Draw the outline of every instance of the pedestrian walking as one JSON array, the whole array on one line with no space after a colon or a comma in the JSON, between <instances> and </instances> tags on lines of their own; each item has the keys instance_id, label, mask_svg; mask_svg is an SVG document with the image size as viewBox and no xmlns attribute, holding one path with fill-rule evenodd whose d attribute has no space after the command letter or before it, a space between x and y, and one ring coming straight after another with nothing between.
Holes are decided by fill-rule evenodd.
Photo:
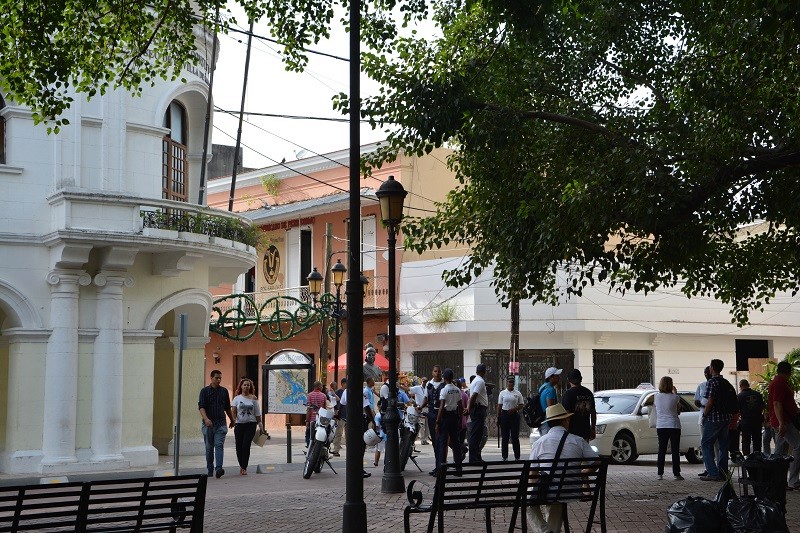
<instances>
[{"instance_id":1,"label":"pedestrian walking","mask_svg":"<svg viewBox=\"0 0 800 533\"><path fill-rule=\"evenodd\" d=\"M461 444L458 439L460 424L463 408L460 389L453 383L454 373L452 369L446 368L442 375L445 383L440 392L439 401L439 406L434 426L438 451L436 469L430 474L435 476L444 463L448 442L452 444L454 459L460 470L462 461Z\"/></svg>"},{"instance_id":2,"label":"pedestrian walking","mask_svg":"<svg viewBox=\"0 0 800 533\"><path fill-rule=\"evenodd\" d=\"M262 433L265 433L262 422L259 402L257 397L253 392L254 388L253 383L250 379L245 378L238 384L233 401L231 402L233 415L236 421L234 431L237 459L240 466L240 475L247 475L252 442L257 429Z\"/></svg>"},{"instance_id":3,"label":"pedestrian walking","mask_svg":"<svg viewBox=\"0 0 800 533\"><path fill-rule=\"evenodd\" d=\"M551 367L545 370L544 378L544 382L539 389L539 399L542 411L546 413L547 407L554 405L558 403L558 393L556 388L560 382L560 375L564 369ZM540 435L545 435L549 430L549 426L546 420L541 425L539 429Z\"/></svg>"},{"instance_id":4,"label":"pedestrian walking","mask_svg":"<svg viewBox=\"0 0 800 533\"><path fill-rule=\"evenodd\" d=\"M742 379L739 384L740 391L737 397L737 401L740 413L741 447L742 453L746 456L751 453L751 443L753 452L760 452L762 449L762 440L761 436L764 419L763 411L765 407L763 397L759 392L752 390L747 379Z\"/></svg>"},{"instance_id":5,"label":"pedestrian walking","mask_svg":"<svg viewBox=\"0 0 800 533\"><path fill-rule=\"evenodd\" d=\"M703 427L701 445L705 467L707 474L699 479L706 481L723 481L727 473L729 442L729 426L732 414L725 411L723 387L730 387L729 383L720 375L725 363L719 359L711 359L710 369L712 377L708 382L704 395L707 400L703 413ZM719 446L718 456L715 461L714 446L717 442Z\"/></svg>"},{"instance_id":6,"label":"pedestrian walking","mask_svg":"<svg viewBox=\"0 0 800 533\"><path fill-rule=\"evenodd\" d=\"M579 369L571 369L567 376L569 387L564 393L561 402L569 412L573 413L570 423L569 432L584 438L588 442L595 438L595 430L597 421L597 417L594 399L592 391L582 385L582 375Z\"/></svg>"},{"instance_id":7,"label":"pedestrian walking","mask_svg":"<svg viewBox=\"0 0 800 533\"><path fill-rule=\"evenodd\" d=\"M497 417L501 438L501 453L503 461L508 459L508 446L510 440L515 460L520 460L521 454L519 437L520 419L520 412L524 406L525 401L521 392L515 389L515 376L509 375L507 378L507 387L499 393L498 397L497 412Z\"/></svg>"},{"instance_id":8,"label":"pedestrian walking","mask_svg":"<svg viewBox=\"0 0 800 533\"><path fill-rule=\"evenodd\" d=\"M786 361L780 361L777 366L777 372L768 387L768 405L771 427L775 430L776 454L793 455L793 460L790 465L787 490L800 489L800 484L798 477L800 470L800 431L797 426L800 421L798 417L798 407L794 399L794 392L789 381L792 371L792 365Z\"/></svg>"},{"instance_id":9,"label":"pedestrian walking","mask_svg":"<svg viewBox=\"0 0 800 533\"><path fill-rule=\"evenodd\" d=\"M225 387L221 386L222 374L220 370L212 370L210 374L210 384L200 390L198 406L203 423L202 428L206 455L207 473L210 478L214 474L218 479L225 474L223 466L225 437L228 431L228 424L226 424L226 414L230 421L230 427L234 427L235 419L231 409L230 399L228 391Z\"/></svg>"},{"instance_id":10,"label":"pedestrian walking","mask_svg":"<svg viewBox=\"0 0 800 533\"><path fill-rule=\"evenodd\" d=\"M659 480L663 479L667 446L671 446L672 460L672 467L674 479L679 481L685 479L681 476L680 453L680 445L681 425L679 416L680 412L680 396L674 392L673 379L667 375L660 379L658 391L655 395L653 407L656 413L656 425L658 440L657 473Z\"/></svg>"},{"instance_id":11,"label":"pedestrian walking","mask_svg":"<svg viewBox=\"0 0 800 533\"><path fill-rule=\"evenodd\" d=\"M476 375L469 385L469 400L466 411L470 418L470 425L468 431L468 439L469 463L483 462L481 455L481 443L488 410L488 396L484 377L486 373L486 368L485 364L481 363L476 366Z\"/></svg>"}]
</instances>

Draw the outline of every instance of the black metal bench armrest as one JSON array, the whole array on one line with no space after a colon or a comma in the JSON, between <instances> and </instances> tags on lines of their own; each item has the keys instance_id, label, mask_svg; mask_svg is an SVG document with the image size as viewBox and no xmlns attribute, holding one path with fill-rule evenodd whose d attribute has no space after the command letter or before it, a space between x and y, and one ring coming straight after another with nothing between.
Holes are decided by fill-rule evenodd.
<instances>
[{"instance_id":1,"label":"black metal bench armrest","mask_svg":"<svg viewBox=\"0 0 800 533\"><path fill-rule=\"evenodd\" d=\"M432 502L426 505L423 505L424 498L422 491L416 490L418 491L412 490L417 480L412 480L409 484L407 488L407 498L409 503L407 507L413 510L426 511L431 509Z\"/></svg>"}]
</instances>

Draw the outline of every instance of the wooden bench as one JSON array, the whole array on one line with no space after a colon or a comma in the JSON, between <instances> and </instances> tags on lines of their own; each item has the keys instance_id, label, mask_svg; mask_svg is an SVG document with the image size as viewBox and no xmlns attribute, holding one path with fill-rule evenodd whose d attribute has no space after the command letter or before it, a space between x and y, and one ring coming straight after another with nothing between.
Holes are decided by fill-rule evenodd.
<instances>
[{"instance_id":1,"label":"wooden bench","mask_svg":"<svg viewBox=\"0 0 800 533\"><path fill-rule=\"evenodd\" d=\"M518 515L522 514L522 532L527 531L527 506L561 504L564 508L564 525L566 533L570 531L567 509L568 502L591 502L586 532L590 532L599 508L599 521L602 533L606 532L605 511L605 488L608 459L597 459L593 471L582 473L587 467L587 462L579 459L560 459L554 464L553 460L531 461L498 461L461 465L460 476L457 465L449 463L439 470L431 501L425 504L422 492L414 489L415 481L410 482L407 490L408 504L404 510L404 531L410 533L410 514L415 513L430 513L427 532L432 533L437 520L439 533L444 533L444 511L481 509L485 511L485 528L488 533L492 531L492 509L511 508L511 518L508 531L513 533ZM547 491L540 490L541 473L551 474L551 469L553 475Z\"/></svg>"},{"instance_id":2,"label":"wooden bench","mask_svg":"<svg viewBox=\"0 0 800 533\"><path fill-rule=\"evenodd\" d=\"M24 486L0 487L0 532L45 531L106 532L120 532L175 531L179 529L188 529L193 533L202 533L207 475L185 475L181 476L107 480Z\"/></svg>"}]
</instances>

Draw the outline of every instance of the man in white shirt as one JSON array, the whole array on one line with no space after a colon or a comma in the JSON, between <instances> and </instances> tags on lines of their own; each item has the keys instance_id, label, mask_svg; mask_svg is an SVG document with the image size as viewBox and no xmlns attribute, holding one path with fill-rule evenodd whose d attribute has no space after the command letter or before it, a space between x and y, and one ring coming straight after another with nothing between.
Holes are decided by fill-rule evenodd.
<instances>
[{"instance_id":1,"label":"man in white shirt","mask_svg":"<svg viewBox=\"0 0 800 533\"><path fill-rule=\"evenodd\" d=\"M464 414L470 416L470 425L468 431L468 439L469 463L483 462L481 455L481 443L488 410L488 397L484 378L486 371L486 365L482 363L477 365L476 370L476 376L469 385L469 401Z\"/></svg>"},{"instance_id":2,"label":"man in white shirt","mask_svg":"<svg viewBox=\"0 0 800 533\"><path fill-rule=\"evenodd\" d=\"M568 433L572 413L569 413L561 403L547 407L546 414L546 419L551 429L544 435L539 438L533 446L530 456L531 461L554 459L562 438L566 435L566 439L558 459L599 458L598 454L593 450L585 439ZM563 518L561 504L541 506L546 509L548 516L545 520L540 506L531 506L527 508L528 521L533 527L535 533L557 533L561 531Z\"/></svg>"},{"instance_id":3,"label":"man in white shirt","mask_svg":"<svg viewBox=\"0 0 800 533\"><path fill-rule=\"evenodd\" d=\"M416 406L420 408L420 414L427 414L422 411L421 407L424 403L426 395L425 387L427 382L426 378L422 377L419 385L415 385L409 388L409 392ZM421 444L426 445L428 444L428 426L426 417L423 417L419 427L418 435L421 441Z\"/></svg>"},{"instance_id":4,"label":"man in white shirt","mask_svg":"<svg viewBox=\"0 0 800 533\"><path fill-rule=\"evenodd\" d=\"M706 366L704 370L705 381L702 382L697 386L694 398L695 406L701 408L701 413L707 403L708 399L704 397L707 388L708 382L711 378L710 366ZM702 441L703 429L703 415L698 418L698 423L700 427L700 438ZM705 470L697 475L699 476L707 476L707 471ZM715 456L718 456L718 444L715 443Z\"/></svg>"},{"instance_id":5,"label":"man in white shirt","mask_svg":"<svg viewBox=\"0 0 800 533\"><path fill-rule=\"evenodd\" d=\"M367 387L365 387L362 392L362 407L365 421L364 428L366 431L368 428L367 419L372 417L372 403L367 393ZM347 401L347 390L345 387L340 402L342 409L346 409ZM365 444L362 438L360 442L362 459L366 449ZM363 471L363 477L367 478L372 475L364 470Z\"/></svg>"}]
</instances>

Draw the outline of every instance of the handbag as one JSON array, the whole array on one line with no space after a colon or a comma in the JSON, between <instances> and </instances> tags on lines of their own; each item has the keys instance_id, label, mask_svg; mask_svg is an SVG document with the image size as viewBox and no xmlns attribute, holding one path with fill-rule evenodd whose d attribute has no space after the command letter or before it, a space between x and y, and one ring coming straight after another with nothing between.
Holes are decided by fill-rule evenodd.
<instances>
[{"instance_id":1,"label":"handbag","mask_svg":"<svg viewBox=\"0 0 800 533\"><path fill-rule=\"evenodd\" d=\"M649 419L649 427L652 428L656 428L657 426L657 415L655 406L655 402L650 407L648 415Z\"/></svg>"},{"instance_id":2,"label":"handbag","mask_svg":"<svg viewBox=\"0 0 800 533\"><path fill-rule=\"evenodd\" d=\"M266 432L257 431L253 438L253 443L260 447L263 447L268 439L268 436Z\"/></svg>"}]
</instances>

